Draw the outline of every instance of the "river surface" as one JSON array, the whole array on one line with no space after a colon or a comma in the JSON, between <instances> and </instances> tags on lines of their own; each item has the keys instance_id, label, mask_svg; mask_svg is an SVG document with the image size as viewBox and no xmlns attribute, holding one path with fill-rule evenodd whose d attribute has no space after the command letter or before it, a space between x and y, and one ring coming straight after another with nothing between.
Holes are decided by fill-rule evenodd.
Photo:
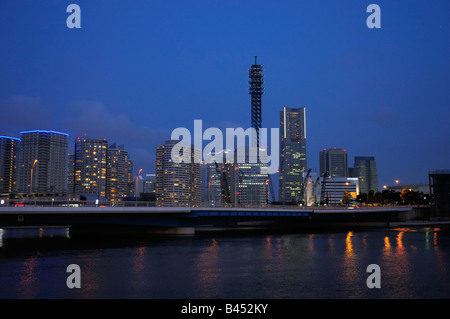
<instances>
[{"instance_id":1,"label":"river surface","mask_svg":"<svg viewBox=\"0 0 450 319\"><path fill-rule=\"evenodd\" d=\"M450 232L435 228L398 228L394 229L290 234L217 234L198 236L180 236L154 237L143 240L123 240L119 239L89 240L60 239L38 240L0 240L0 298L24 299L33 298L162 298L166 299L217 298L260 298L281 299L304 298L450 298ZM67 271L67 267L73 264L79 265L79 288L68 288L67 279L73 274ZM367 272L367 267L373 264L379 265L378 277L381 288L369 288L367 282L369 277L378 273Z\"/></svg>"}]
</instances>

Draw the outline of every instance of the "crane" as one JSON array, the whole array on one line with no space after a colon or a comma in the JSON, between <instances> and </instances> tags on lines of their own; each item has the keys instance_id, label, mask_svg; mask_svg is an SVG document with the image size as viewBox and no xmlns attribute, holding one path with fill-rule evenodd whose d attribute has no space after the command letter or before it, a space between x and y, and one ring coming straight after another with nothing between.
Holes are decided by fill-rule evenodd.
<instances>
[{"instance_id":1,"label":"crane","mask_svg":"<svg viewBox=\"0 0 450 319\"><path fill-rule=\"evenodd\" d=\"M224 204L228 204L231 202L230 191L228 184L227 178L224 170L219 168L217 162L213 162L215 163L216 170L218 174L218 175L221 179L221 191L222 201Z\"/></svg>"},{"instance_id":2,"label":"crane","mask_svg":"<svg viewBox=\"0 0 450 319\"><path fill-rule=\"evenodd\" d=\"M321 205L328 204L328 197L325 199L324 200L325 186L326 182L326 178L328 178L328 173L329 172L325 171L323 177L322 185L321 189L320 202Z\"/></svg>"}]
</instances>

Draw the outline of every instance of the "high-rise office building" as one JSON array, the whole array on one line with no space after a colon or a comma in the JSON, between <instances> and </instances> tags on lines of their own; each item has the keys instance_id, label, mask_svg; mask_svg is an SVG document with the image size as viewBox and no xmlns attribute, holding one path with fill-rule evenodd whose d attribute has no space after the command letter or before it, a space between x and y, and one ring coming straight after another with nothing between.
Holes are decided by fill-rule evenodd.
<instances>
[{"instance_id":1,"label":"high-rise office building","mask_svg":"<svg viewBox=\"0 0 450 319\"><path fill-rule=\"evenodd\" d=\"M228 206L232 204L234 198L232 195L233 191L234 171L234 157L232 161L228 161L226 157L230 150L222 150L218 152L208 154L204 165L206 169L203 177L202 175L203 183L205 190L205 198L204 202L211 206ZM208 156L212 156L215 158L223 157L217 163Z\"/></svg>"},{"instance_id":2,"label":"high-rise office building","mask_svg":"<svg viewBox=\"0 0 450 319\"><path fill-rule=\"evenodd\" d=\"M285 203L301 201L300 194L303 180L302 173L307 170L306 145L306 122L305 107L295 108L284 107L280 114L280 153L279 186L279 201Z\"/></svg>"},{"instance_id":3,"label":"high-rise office building","mask_svg":"<svg viewBox=\"0 0 450 319\"><path fill-rule=\"evenodd\" d=\"M270 177L268 173L268 164L262 163L259 159L259 155L252 154L251 149L246 147L240 151L239 147L234 154L234 161L231 180L232 190L231 194L233 203L239 205L262 206L267 204L269 200L270 182ZM267 148L256 148L260 153L267 152Z\"/></svg>"},{"instance_id":4,"label":"high-rise office building","mask_svg":"<svg viewBox=\"0 0 450 319\"><path fill-rule=\"evenodd\" d=\"M144 193L149 193L151 194L156 193L156 174L146 174L145 177Z\"/></svg>"},{"instance_id":5,"label":"high-rise office building","mask_svg":"<svg viewBox=\"0 0 450 319\"><path fill-rule=\"evenodd\" d=\"M178 158L186 156L190 159L189 163L183 162L177 163L172 157L172 149L180 141L170 140L161 145L156 147L156 198L157 206L183 206L185 207L200 206L201 202L201 177L200 150L197 150L192 147L180 149L180 153L173 155ZM182 152L189 152L189 154L185 154Z\"/></svg>"},{"instance_id":6,"label":"high-rise office building","mask_svg":"<svg viewBox=\"0 0 450 319\"><path fill-rule=\"evenodd\" d=\"M206 197L204 201L209 206L222 206L225 201L224 195L222 191L222 185L225 181L223 179L223 174L224 164L222 163L207 163L205 164L206 170L205 174L202 178L204 187L205 197ZM229 179L227 176L227 183Z\"/></svg>"},{"instance_id":7,"label":"high-rise office building","mask_svg":"<svg viewBox=\"0 0 450 319\"><path fill-rule=\"evenodd\" d=\"M124 150L124 145L119 145L118 147L115 143L107 149L107 157L106 161L107 165L106 176L106 196L107 200L112 201L121 201L125 197L129 196L130 192L129 177L129 171L130 167L128 163L129 159L128 151Z\"/></svg>"},{"instance_id":8,"label":"high-rise office building","mask_svg":"<svg viewBox=\"0 0 450 319\"><path fill-rule=\"evenodd\" d=\"M135 182L134 173L133 175L134 164L133 160L129 159L128 159L127 163L128 169L127 168L128 174L128 188L129 194L127 195L131 197L135 196L136 183Z\"/></svg>"},{"instance_id":9,"label":"high-rise office building","mask_svg":"<svg viewBox=\"0 0 450 319\"><path fill-rule=\"evenodd\" d=\"M377 193L378 189L378 174L375 159L373 156L364 156L366 157L359 156L355 156L354 161L353 173L354 177L359 177L359 184L360 192L368 194L372 190Z\"/></svg>"},{"instance_id":10,"label":"high-rise office building","mask_svg":"<svg viewBox=\"0 0 450 319\"><path fill-rule=\"evenodd\" d=\"M20 143L20 139L6 136L0 136L0 194L6 194L15 193L17 189L17 173L18 159Z\"/></svg>"},{"instance_id":11,"label":"high-rise office building","mask_svg":"<svg viewBox=\"0 0 450 319\"><path fill-rule=\"evenodd\" d=\"M102 139L82 138L78 137L75 142L75 146L74 159L75 163L74 168L74 193L94 198L105 198L106 194L107 155L108 143L106 139Z\"/></svg>"},{"instance_id":12,"label":"high-rise office building","mask_svg":"<svg viewBox=\"0 0 450 319\"><path fill-rule=\"evenodd\" d=\"M205 161L201 163L201 200L202 206L207 205L208 203L208 184L207 186L208 180L208 163Z\"/></svg>"},{"instance_id":13,"label":"high-rise office building","mask_svg":"<svg viewBox=\"0 0 450 319\"><path fill-rule=\"evenodd\" d=\"M320 151L319 155L320 167L320 175L322 178L325 172L330 176L335 177L349 177L348 172L348 156L347 151L340 148L331 148Z\"/></svg>"},{"instance_id":14,"label":"high-rise office building","mask_svg":"<svg viewBox=\"0 0 450 319\"><path fill-rule=\"evenodd\" d=\"M69 193L73 193L74 189L74 177L75 159L75 155L73 154L68 154L68 164L67 183L67 188Z\"/></svg>"},{"instance_id":15,"label":"high-rise office building","mask_svg":"<svg viewBox=\"0 0 450 319\"><path fill-rule=\"evenodd\" d=\"M67 180L68 144L67 140L68 134L53 131L35 130L33 131L25 131L21 132L21 143L19 160L18 191L25 193L39 193L43 194L48 193L67 193Z\"/></svg>"},{"instance_id":16,"label":"high-rise office building","mask_svg":"<svg viewBox=\"0 0 450 319\"><path fill-rule=\"evenodd\" d=\"M331 176L323 177L323 176L315 180L314 185L314 192L319 195L316 198L316 204L332 206L339 205L343 203L344 196L346 192L350 194L350 198L352 201L356 200L356 196L360 194L359 185L359 179L355 177L335 177Z\"/></svg>"}]
</instances>

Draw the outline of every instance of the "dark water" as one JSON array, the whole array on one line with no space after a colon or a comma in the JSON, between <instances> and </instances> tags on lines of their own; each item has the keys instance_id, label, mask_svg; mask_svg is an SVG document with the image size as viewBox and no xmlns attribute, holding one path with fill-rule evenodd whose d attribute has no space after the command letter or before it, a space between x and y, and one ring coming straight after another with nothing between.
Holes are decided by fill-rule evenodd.
<instances>
[{"instance_id":1,"label":"dark water","mask_svg":"<svg viewBox=\"0 0 450 319\"><path fill-rule=\"evenodd\" d=\"M396 229L326 233L254 235L224 235L173 237L158 237L140 241L106 240L101 242L65 240L42 241L30 240L20 242L3 240L0 250L0 298L215 298L446 298L450 298L450 232L435 228L400 228ZM81 288L69 289L65 282L70 274L65 271L69 264L78 264L81 270ZM367 267L370 263L380 265L381 288L368 288L366 282L368 276Z\"/></svg>"}]
</instances>

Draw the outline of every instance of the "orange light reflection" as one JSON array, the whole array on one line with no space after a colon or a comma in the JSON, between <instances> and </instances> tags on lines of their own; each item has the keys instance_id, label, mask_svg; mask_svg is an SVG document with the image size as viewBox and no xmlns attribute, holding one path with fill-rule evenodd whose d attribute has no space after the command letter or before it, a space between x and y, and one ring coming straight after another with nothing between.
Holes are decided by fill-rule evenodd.
<instances>
[{"instance_id":1,"label":"orange light reflection","mask_svg":"<svg viewBox=\"0 0 450 319\"><path fill-rule=\"evenodd\" d=\"M36 277L35 270L37 263L37 256L33 256L28 258L24 261L22 270L20 278L20 286L21 290L19 293L20 298L24 298L27 299L36 297L37 289Z\"/></svg>"},{"instance_id":2,"label":"orange light reflection","mask_svg":"<svg viewBox=\"0 0 450 319\"><path fill-rule=\"evenodd\" d=\"M346 249L345 253L346 257L354 257L353 247L352 243L352 239L353 233L350 231L349 231L346 238L345 243L346 241Z\"/></svg>"},{"instance_id":3,"label":"orange light reflection","mask_svg":"<svg viewBox=\"0 0 450 319\"><path fill-rule=\"evenodd\" d=\"M220 270L218 266L219 259L218 256L218 251L219 247L217 242L215 238L212 238L210 243L199 256L196 266L198 275L199 277L197 290L202 291L206 291L206 290L211 292L217 288L217 278L218 280Z\"/></svg>"},{"instance_id":4,"label":"orange light reflection","mask_svg":"<svg viewBox=\"0 0 450 319\"><path fill-rule=\"evenodd\" d=\"M405 250L404 252L404 247L402 241L402 239L404 232L399 232L399 234L397 236L397 251L399 255L400 255L404 254Z\"/></svg>"},{"instance_id":5,"label":"orange light reflection","mask_svg":"<svg viewBox=\"0 0 450 319\"><path fill-rule=\"evenodd\" d=\"M390 253L391 249L391 245L389 239L390 238L386 236L384 239L385 247L384 245L384 250L388 253Z\"/></svg>"}]
</instances>

